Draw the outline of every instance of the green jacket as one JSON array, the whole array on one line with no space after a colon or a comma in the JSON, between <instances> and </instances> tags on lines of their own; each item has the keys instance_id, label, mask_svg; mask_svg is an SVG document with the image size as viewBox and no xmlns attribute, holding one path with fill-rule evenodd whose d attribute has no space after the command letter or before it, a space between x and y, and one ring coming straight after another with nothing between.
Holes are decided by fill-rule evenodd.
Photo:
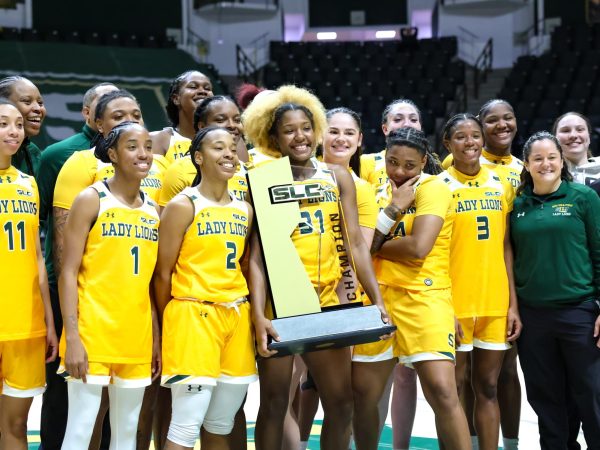
<instances>
[{"instance_id":1,"label":"green jacket","mask_svg":"<svg viewBox=\"0 0 600 450\"><path fill-rule=\"evenodd\" d=\"M38 184L40 195L40 219L42 226L46 229L45 250L45 259L49 282L53 284L57 283L53 260L53 216L52 212L53 196L55 186L58 175L62 167L69 157L77 151L89 149L91 141L97 133L87 125L84 125L81 132L47 147L41 155L39 170L36 180Z\"/></svg>"},{"instance_id":2,"label":"green jacket","mask_svg":"<svg viewBox=\"0 0 600 450\"><path fill-rule=\"evenodd\" d=\"M557 191L547 196L536 196L528 186L515 200L510 218L512 243L514 252L514 276L519 304L535 307L556 308L595 299L600 290L600 199L594 191L586 186L563 180Z\"/></svg>"},{"instance_id":3,"label":"green jacket","mask_svg":"<svg viewBox=\"0 0 600 450\"><path fill-rule=\"evenodd\" d=\"M32 142L27 137L14 155L13 155L11 164L19 170L29 175L35 176L37 181L37 175L38 173L41 155L41 150Z\"/></svg>"}]
</instances>

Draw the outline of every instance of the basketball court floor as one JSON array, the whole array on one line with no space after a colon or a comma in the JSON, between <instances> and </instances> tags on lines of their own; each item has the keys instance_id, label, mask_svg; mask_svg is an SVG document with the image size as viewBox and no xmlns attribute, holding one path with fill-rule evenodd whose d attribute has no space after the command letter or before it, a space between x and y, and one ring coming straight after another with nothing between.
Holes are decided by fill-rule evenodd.
<instances>
[{"instance_id":1,"label":"basketball court floor","mask_svg":"<svg viewBox=\"0 0 600 450\"><path fill-rule=\"evenodd\" d=\"M416 415L411 442L410 450L438 449L434 423L434 414L427 403L419 386ZM524 450L539 450L537 422L537 418L526 400L523 381L523 390L520 434L519 441L519 447ZM248 421L248 433L249 437L248 450L254 450L253 436L254 426L259 403L259 387L257 382L250 386L248 397L245 408ZM29 435L29 449L39 449L39 419L41 403L41 395L35 399L30 413L28 425ZM312 450L319 450L319 435L323 413L320 407L312 430L308 448ZM391 417L389 415L380 442L379 449L392 449ZM580 432L579 441L585 449L583 436ZM200 448L198 443L196 449Z\"/></svg>"}]
</instances>

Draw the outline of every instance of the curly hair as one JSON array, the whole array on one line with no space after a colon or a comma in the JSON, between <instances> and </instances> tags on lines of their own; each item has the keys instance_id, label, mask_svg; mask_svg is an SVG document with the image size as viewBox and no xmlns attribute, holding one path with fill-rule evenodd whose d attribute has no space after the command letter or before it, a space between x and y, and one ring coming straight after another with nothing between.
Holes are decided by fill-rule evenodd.
<instances>
[{"instance_id":1,"label":"curly hair","mask_svg":"<svg viewBox=\"0 0 600 450\"><path fill-rule=\"evenodd\" d=\"M284 85L277 89L273 94L264 96L252 102L244 112L242 116L245 133L249 141L253 143L260 151L271 156L280 157L282 153L274 146L270 136L282 114L277 111L284 105L295 105L300 109L307 109L311 114L310 118L313 128L314 134L320 141L327 126L327 121L324 107L318 98L308 90L291 85Z\"/></svg>"}]
</instances>

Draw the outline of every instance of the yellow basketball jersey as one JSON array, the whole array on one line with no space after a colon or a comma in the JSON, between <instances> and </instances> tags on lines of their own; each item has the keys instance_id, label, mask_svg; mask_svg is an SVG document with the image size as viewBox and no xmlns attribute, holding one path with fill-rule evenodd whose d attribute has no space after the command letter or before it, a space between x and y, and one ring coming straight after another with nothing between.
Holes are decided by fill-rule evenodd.
<instances>
[{"instance_id":1,"label":"yellow basketball jersey","mask_svg":"<svg viewBox=\"0 0 600 450\"><path fill-rule=\"evenodd\" d=\"M320 292L328 285L335 285L341 276L340 263L338 256L337 243L343 245L340 234L343 219L338 205L339 199L339 190L333 173L325 164L313 159L314 173L303 181L293 181L295 185L319 184L323 193L322 199L313 200L305 199L299 201L301 220L298 227L293 231L292 240L313 286Z\"/></svg>"},{"instance_id":2,"label":"yellow basketball jersey","mask_svg":"<svg viewBox=\"0 0 600 450\"><path fill-rule=\"evenodd\" d=\"M11 165L8 169L0 170L0 283L2 287L0 298L0 341L15 340L44 336L46 333L43 304L39 284L39 275L37 261L36 246L39 224L39 198L38 189L34 178L19 171Z\"/></svg>"},{"instance_id":3,"label":"yellow basketball jersey","mask_svg":"<svg viewBox=\"0 0 600 450\"><path fill-rule=\"evenodd\" d=\"M191 186L196 176L197 171L188 154L186 158L178 160L167 168L164 174L163 184L158 203L164 207L174 197L186 188ZM244 165L240 164L235 174L228 182L228 188L231 194L237 199L241 201L245 201L248 188L246 176L247 172Z\"/></svg>"},{"instance_id":4,"label":"yellow basketball jersey","mask_svg":"<svg viewBox=\"0 0 600 450\"><path fill-rule=\"evenodd\" d=\"M103 181L91 185L98 193L100 201L98 217L89 233L78 276L79 312L79 333L87 351L89 361L117 363L147 363L151 362L152 342L151 300L149 287L157 258L159 217L154 204L145 193L143 205L138 208L130 208L124 205L112 195Z\"/></svg>"},{"instance_id":5,"label":"yellow basketball jersey","mask_svg":"<svg viewBox=\"0 0 600 450\"><path fill-rule=\"evenodd\" d=\"M512 186L491 169L483 166L476 176L467 176L452 167L438 176L448 187L452 193L452 207L455 213L452 235L450 276L452 280L452 293L456 316L460 318L486 316L503 316L507 314L509 295L509 289L504 257L504 239L506 228L506 219L511 209L514 196Z\"/></svg>"},{"instance_id":6,"label":"yellow basketball jersey","mask_svg":"<svg viewBox=\"0 0 600 450\"><path fill-rule=\"evenodd\" d=\"M387 188L388 177L387 177L385 161L386 149L385 149L377 153L367 154L361 155L360 177L375 187L377 196L383 194Z\"/></svg>"},{"instance_id":7,"label":"yellow basketball jersey","mask_svg":"<svg viewBox=\"0 0 600 450\"><path fill-rule=\"evenodd\" d=\"M184 236L172 277L172 297L178 299L190 299L220 303L232 302L248 294L247 284L240 266L240 261L245 249L248 226L248 208L245 202L234 199L227 205L219 205L203 197L196 188L187 187L180 193L190 199L194 206L194 218Z\"/></svg>"},{"instance_id":8,"label":"yellow basketball jersey","mask_svg":"<svg viewBox=\"0 0 600 450\"><path fill-rule=\"evenodd\" d=\"M96 158L94 154L94 148L77 152L70 156L63 166L59 173L54 191L53 206L70 210L73 202L79 193L91 185L100 181L105 181L114 176L114 166L110 163L105 163ZM156 202L159 198L163 177L167 164L165 158L159 155L153 155L154 159L150 170L147 176L141 183L141 189Z\"/></svg>"},{"instance_id":9,"label":"yellow basketball jersey","mask_svg":"<svg viewBox=\"0 0 600 450\"><path fill-rule=\"evenodd\" d=\"M173 128L168 129L171 133L171 135L168 149L164 156L167 162L167 165L169 165L180 159L185 159L185 157L189 155L189 149L191 142L191 140L181 135Z\"/></svg>"},{"instance_id":10,"label":"yellow basketball jersey","mask_svg":"<svg viewBox=\"0 0 600 450\"><path fill-rule=\"evenodd\" d=\"M443 219L444 223L431 251L425 259L417 260L392 261L376 256L374 262L376 277L380 284L410 290L445 289L450 287L449 263L450 259L450 246L452 231L453 215L451 205L451 194L444 182L434 176L423 173L415 186L415 201L413 206L401 212L400 218L392 228L391 239L401 239L405 236L412 234L412 229L415 218L424 215L434 215ZM385 193L378 196L378 202L381 209L388 207L391 196L391 188L388 183Z\"/></svg>"},{"instance_id":11,"label":"yellow basketball jersey","mask_svg":"<svg viewBox=\"0 0 600 450\"><path fill-rule=\"evenodd\" d=\"M379 209L375 197L375 189L371 184L360 178L351 171L351 174L355 184L357 201L359 226L374 229L376 225L377 217Z\"/></svg>"},{"instance_id":12,"label":"yellow basketball jersey","mask_svg":"<svg viewBox=\"0 0 600 450\"><path fill-rule=\"evenodd\" d=\"M508 180L516 192L516 190L520 183L520 175L524 167L523 162L512 155L502 156L497 156L485 150L484 148L480 157L480 165L494 169L499 176ZM444 159L442 165L444 169L448 169L453 164L453 158L451 154Z\"/></svg>"},{"instance_id":13,"label":"yellow basketball jersey","mask_svg":"<svg viewBox=\"0 0 600 450\"><path fill-rule=\"evenodd\" d=\"M276 156L272 156L268 154L263 152L257 148L253 148L248 151L249 160L246 164L247 169L258 167L273 160L278 158Z\"/></svg>"}]
</instances>

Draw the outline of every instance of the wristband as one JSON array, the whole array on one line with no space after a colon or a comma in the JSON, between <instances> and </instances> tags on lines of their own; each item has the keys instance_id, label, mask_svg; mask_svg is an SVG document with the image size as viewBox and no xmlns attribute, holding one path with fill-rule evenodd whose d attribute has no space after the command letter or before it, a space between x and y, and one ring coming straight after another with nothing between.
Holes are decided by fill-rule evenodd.
<instances>
[{"instance_id":1,"label":"wristband","mask_svg":"<svg viewBox=\"0 0 600 450\"><path fill-rule=\"evenodd\" d=\"M392 220L383 210L379 212L377 217L376 228L379 231L384 235L388 235L390 231L396 222L393 218Z\"/></svg>"}]
</instances>

